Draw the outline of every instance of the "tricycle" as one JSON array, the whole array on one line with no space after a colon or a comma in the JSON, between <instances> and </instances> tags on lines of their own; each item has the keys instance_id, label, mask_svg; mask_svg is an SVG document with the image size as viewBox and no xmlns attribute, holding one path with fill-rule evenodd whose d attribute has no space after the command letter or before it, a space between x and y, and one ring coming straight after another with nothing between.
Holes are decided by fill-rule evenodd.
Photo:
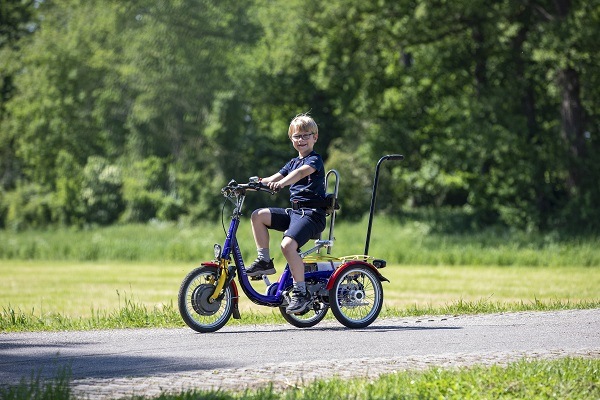
<instances>
[{"instance_id":1,"label":"tricycle","mask_svg":"<svg viewBox=\"0 0 600 400\"><path fill-rule=\"evenodd\" d=\"M257 278L263 280L266 286L264 293L258 292L249 281L253 279L247 275L244 262L237 238L245 198L251 192L276 193L252 177L248 183L238 183L233 180L220 190L226 201L230 201L234 206L224 243L214 245L214 260L205 262L187 274L180 287L178 297L178 309L185 323L192 329L200 333L214 332L223 327L233 315L234 319L241 319L238 305L239 293L236 277L243 292L254 304L270 307L277 307L285 321L298 328L312 327L322 321L329 309L340 323L349 328L365 328L377 319L383 304L383 281L388 281L379 271L386 266L386 261L368 255L380 167L383 162L389 160L403 160L402 154L384 155L377 163L372 193L364 254L338 257L330 256L334 241L335 214L338 209L339 174L335 169L326 173L326 188L331 178L335 177L334 192L326 194L329 204L327 211L329 218L328 239L315 238L313 247L305 251L299 250L305 265L305 280L307 289L312 297L310 306L301 313L287 315L286 310L293 282L289 266L285 267L277 282L271 283L266 275Z\"/></svg>"}]
</instances>

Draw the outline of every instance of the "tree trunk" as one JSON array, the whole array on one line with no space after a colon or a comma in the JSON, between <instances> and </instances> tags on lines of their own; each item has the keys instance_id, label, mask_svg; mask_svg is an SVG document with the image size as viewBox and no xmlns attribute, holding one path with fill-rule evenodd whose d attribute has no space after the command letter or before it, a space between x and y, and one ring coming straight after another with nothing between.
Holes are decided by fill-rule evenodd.
<instances>
[{"instance_id":1,"label":"tree trunk","mask_svg":"<svg viewBox=\"0 0 600 400\"><path fill-rule=\"evenodd\" d=\"M577 187L581 182L581 161L586 158L585 143L585 114L580 97L580 89L579 76L578 72L571 68L566 68L558 71L558 83L560 87L562 98L560 110L561 116L561 134L567 145L571 162L569 162L569 187Z\"/></svg>"}]
</instances>

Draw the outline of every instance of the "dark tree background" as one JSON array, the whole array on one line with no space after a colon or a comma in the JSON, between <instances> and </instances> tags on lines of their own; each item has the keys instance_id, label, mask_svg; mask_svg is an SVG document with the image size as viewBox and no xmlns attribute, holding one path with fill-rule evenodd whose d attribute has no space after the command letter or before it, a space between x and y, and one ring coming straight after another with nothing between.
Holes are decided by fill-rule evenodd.
<instances>
[{"instance_id":1,"label":"dark tree background","mask_svg":"<svg viewBox=\"0 0 600 400\"><path fill-rule=\"evenodd\" d=\"M0 6L0 227L15 229L53 225L81 225L147 221L151 219L192 221L215 216L219 210L218 190L228 179L271 174L295 154L287 139L288 122L298 113L310 111L320 126L319 149L328 167L340 170L344 218L360 217L368 208L372 171L378 158L387 153L404 153L406 161L386 169L378 201L389 212L421 207L453 207L469 214L481 225L499 224L528 229L569 229L596 232L600 229L600 165L595 159L599 146L600 69L596 58L600 48L600 2L567 0L460 0L328 1L285 0L221 1L79 0L45 1L4 0Z\"/></svg>"}]
</instances>

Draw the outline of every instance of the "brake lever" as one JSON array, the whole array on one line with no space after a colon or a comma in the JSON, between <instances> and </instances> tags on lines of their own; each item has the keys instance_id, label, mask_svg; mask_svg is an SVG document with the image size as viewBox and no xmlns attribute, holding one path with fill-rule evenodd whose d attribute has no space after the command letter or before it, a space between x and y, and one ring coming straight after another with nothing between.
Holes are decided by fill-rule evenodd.
<instances>
[{"instance_id":1,"label":"brake lever","mask_svg":"<svg viewBox=\"0 0 600 400\"><path fill-rule=\"evenodd\" d=\"M221 189L221 194L225 195L230 196L234 191L239 190L240 185L234 180L232 178L226 186Z\"/></svg>"}]
</instances>

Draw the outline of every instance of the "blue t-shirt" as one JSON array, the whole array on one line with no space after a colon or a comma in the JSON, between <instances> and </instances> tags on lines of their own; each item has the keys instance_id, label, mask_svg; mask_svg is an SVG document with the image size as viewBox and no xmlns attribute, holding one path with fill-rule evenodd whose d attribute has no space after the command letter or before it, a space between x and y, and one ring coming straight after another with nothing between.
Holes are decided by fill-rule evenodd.
<instances>
[{"instance_id":1,"label":"blue t-shirt","mask_svg":"<svg viewBox=\"0 0 600 400\"><path fill-rule=\"evenodd\" d=\"M290 186L290 201L306 202L323 200L325 197L325 172L323 160L319 154L313 151L304 158L296 157L289 161L279 172L281 175L286 176L293 171L305 165L309 165L317 171L301 179Z\"/></svg>"}]
</instances>

